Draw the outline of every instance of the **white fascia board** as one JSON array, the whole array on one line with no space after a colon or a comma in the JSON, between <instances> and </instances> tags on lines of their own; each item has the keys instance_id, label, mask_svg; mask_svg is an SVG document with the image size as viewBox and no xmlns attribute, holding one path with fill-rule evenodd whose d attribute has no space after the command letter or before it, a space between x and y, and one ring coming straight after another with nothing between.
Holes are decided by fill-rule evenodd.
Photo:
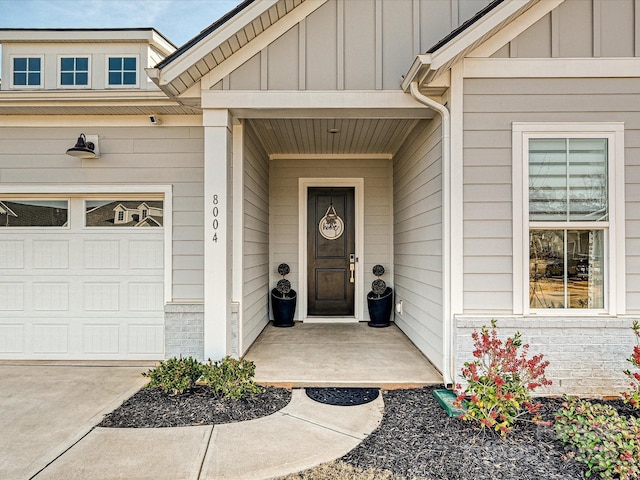
<instances>
[{"instance_id":1,"label":"white fascia board","mask_svg":"<svg viewBox=\"0 0 640 480\"><path fill-rule=\"evenodd\" d=\"M466 78L600 78L623 77L640 77L640 58L600 58L554 58L538 59L516 58L468 58L464 60L464 70Z\"/></svg>"},{"instance_id":2,"label":"white fascia board","mask_svg":"<svg viewBox=\"0 0 640 480\"><path fill-rule=\"evenodd\" d=\"M186 52L161 69L160 74L160 85L165 85L170 83L207 55L217 47L237 32L262 14L276 4L280 0L260 0L248 6L240 12L234 17L194 45Z\"/></svg>"},{"instance_id":3,"label":"white fascia board","mask_svg":"<svg viewBox=\"0 0 640 480\"><path fill-rule=\"evenodd\" d=\"M91 127L136 127L161 128L181 126L202 127L202 115L162 115L162 126L158 127L150 124L148 115L37 115L0 115L0 127L60 127L76 127L84 129Z\"/></svg>"},{"instance_id":4,"label":"white fascia board","mask_svg":"<svg viewBox=\"0 0 640 480\"><path fill-rule=\"evenodd\" d=\"M538 2L512 22L511 22L467 55L467 58L472 57L489 57L545 16L565 1L563 0L546 0Z\"/></svg>"},{"instance_id":5,"label":"white fascia board","mask_svg":"<svg viewBox=\"0 0 640 480\"><path fill-rule=\"evenodd\" d=\"M203 77L202 82L202 88L207 90L248 61L265 48L307 17L321 6L329 0L307 0L284 17L271 26L257 37L248 43Z\"/></svg>"},{"instance_id":6,"label":"white fascia board","mask_svg":"<svg viewBox=\"0 0 640 480\"><path fill-rule=\"evenodd\" d=\"M489 33L510 17L525 7L525 6L533 0L510 0L499 5L484 17L468 28L465 32L453 39L437 51L432 54L431 69L435 71L448 63L459 54Z\"/></svg>"},{"instance_id":7,"label":"white fascia board","mask_svg":"<svg viewBox=\"0 0 640 480\"><path fill-rule=\"evenodd\" d=\"M425 69L427 72L431 64L431 54L421 54L416 56L406 75L404 77L401 86L402 90L406 92L409 91L411 83L417 80L420 84L426 74Z\"/></svg>"},{"instance_id":8,"label":"white fascia board","mask_svg":"<svg viewBox=\"0 0 640 480\"><path fill-rule=\"evenodd\" d=\"M227 108L240 109L383 109L387 108L402 109L408 109L423 108L423 106L409 95L400 90L396 91L259 91L229 91L207 90L202 93L202 109L223 109Z\"/></svg>"},{"instance_id":9,"label":"white fascia board","mask_svg":"<svg viewBox=\"0 0 640 480\"><path fill-rule=\"evenodd\" d=\"M152 28L136 29L117 29L110 29L80 30L74 29L0 29L0 43L48 43L52 42L59 43L98 43L137 42L164 45L170 46L170 50L175 50L175 46L171 45Z\"/></svg>"}]
</instances>

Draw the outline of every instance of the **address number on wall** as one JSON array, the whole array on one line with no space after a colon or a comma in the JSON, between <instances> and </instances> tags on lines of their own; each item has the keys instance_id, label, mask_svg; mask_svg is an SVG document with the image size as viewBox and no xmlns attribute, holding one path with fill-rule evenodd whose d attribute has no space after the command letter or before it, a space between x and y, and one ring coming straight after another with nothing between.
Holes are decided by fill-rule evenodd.
<instances>
[{"instance_id":1,"label":"address number on wall","mask_svg":"<svg viewBox=\"0 0 640 480\"><path fill-rule=\"evenodd\" d=\"M212 225L214 234L211 240L215 243L219 242L218 241L218 237L219 219L218 220L219 212L219 197L216 193L212 197L212 206L213 204L212 210L213 218Z\"/></svg>"}]
</instances>

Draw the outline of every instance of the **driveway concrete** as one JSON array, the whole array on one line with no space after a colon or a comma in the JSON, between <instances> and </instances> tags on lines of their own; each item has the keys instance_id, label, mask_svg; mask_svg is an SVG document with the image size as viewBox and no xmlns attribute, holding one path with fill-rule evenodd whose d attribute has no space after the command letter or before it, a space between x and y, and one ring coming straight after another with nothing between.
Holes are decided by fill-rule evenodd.
<instances>
[{"instance_id":1,"label":"driveway concrete","mask_svg":"<svg viewBox=\"0 0 640 480\"><path fill-rule=\"evenodd\" d=\"M104 414L112 410L143 386L147 380L140 374L148 369L148 365L114 366L78 364L71 365L34 363L26 365L20 365L3 362L0 367L0 478L16 480L30 479L87 434L102 418Z\"/></svg>"}]
</instances>

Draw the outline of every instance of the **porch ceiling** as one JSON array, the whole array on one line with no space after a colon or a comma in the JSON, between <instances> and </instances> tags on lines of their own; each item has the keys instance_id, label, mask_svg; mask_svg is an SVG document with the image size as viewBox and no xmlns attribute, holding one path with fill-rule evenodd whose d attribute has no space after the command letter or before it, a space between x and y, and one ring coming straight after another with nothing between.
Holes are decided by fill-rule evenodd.
<instances>
[{"instance_id":1,"label":"porch ceiling","mask_svg":"<svg viewBox=\"0 0 640 480\"><path fill-rule=\"evenodd\" d=\"M394 156L408 135L420 120L414 118L404 119L382 118L359 118L275 119L254 119L245 120L257 133L266 151L271 157L281 155L385 155Z\"/></svg>"}]
</instances>

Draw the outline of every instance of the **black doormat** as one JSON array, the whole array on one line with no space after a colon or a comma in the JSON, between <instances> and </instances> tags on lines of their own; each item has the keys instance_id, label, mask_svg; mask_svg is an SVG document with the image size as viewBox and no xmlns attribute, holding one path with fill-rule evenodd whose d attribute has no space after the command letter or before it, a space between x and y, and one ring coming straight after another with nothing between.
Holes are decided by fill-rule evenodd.
<instances>
[{"instance_id":1,"label":"black doormat","mask_svg":"<svg viewBox=\"0 0 640 480\"><path fill-rule=\"evenodd\" d=\"M371 402L377 398L379 394L379 389L375 388L348 388L327 387L323 388L306 388L306 393L309 398L320 403L339 406L352 406L365 404Z\"/></svg>"}]
</instances>

